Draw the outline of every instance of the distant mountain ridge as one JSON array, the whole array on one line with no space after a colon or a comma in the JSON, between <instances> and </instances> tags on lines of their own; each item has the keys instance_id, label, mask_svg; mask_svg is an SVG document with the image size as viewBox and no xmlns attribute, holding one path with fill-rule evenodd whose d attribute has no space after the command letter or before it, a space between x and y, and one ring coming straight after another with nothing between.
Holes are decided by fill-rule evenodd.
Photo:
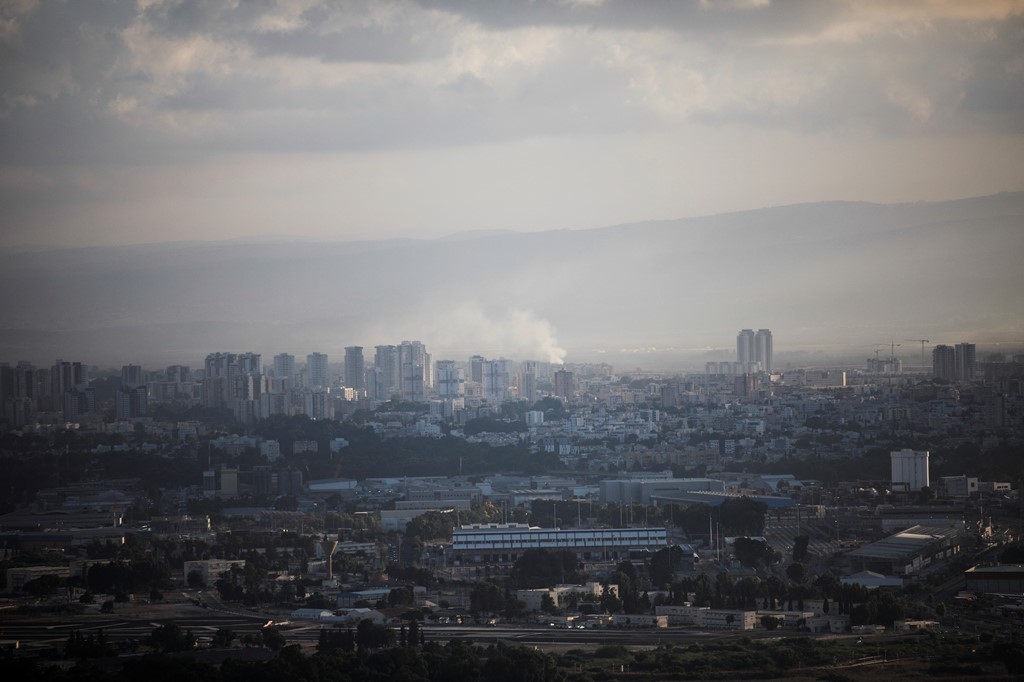
<instances>
[{"instance_id":1,"label":"distant mountain ridge","mask_svg":"<svg viewBox=\"0 0 1024 682\"><path fill-rule=\"evenodd\" d=\"M656 221L580 230L484 233L442 239L341 242L277 241L194 242L22 252L0 251L0 286L7 295L0 309L0 360L50 362L58 356L96 363L187 361L214 350L255 350L262 353L323 351L338 357L345 345L395 343L405 338L421 338L435 353L476 348L488 355L535 356L565 347L570 360L598 350L634 346L729 346L740 327L771 327L780 346L872 344L894 338L928 338L941 342L986 337L1024 340L1024 267L1024 192L943 202L887 205L851 202L801 204L687 219Z\"/></svg>"}]
</instances>

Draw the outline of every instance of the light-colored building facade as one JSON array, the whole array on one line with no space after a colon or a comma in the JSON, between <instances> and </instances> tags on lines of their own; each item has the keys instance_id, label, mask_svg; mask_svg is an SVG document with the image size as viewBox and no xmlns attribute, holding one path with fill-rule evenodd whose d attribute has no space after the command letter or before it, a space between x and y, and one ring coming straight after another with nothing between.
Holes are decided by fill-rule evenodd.
<instances>
[{"instance_id":1,"label":"light-colored building facade","mask_svg":"<svg viewBox=\"0 0 1024 682\"><path fill-rule=\"evenodd\" d=\"M901 485L905 486L908 491L915 492L930 486L929 467L929 451L916 451L909 449L904 449L897 451L891 451L891 480L894 486Z\"/></svg>"},{"instance_id":2,"label":"light-colored building facade","mask_svg":"<svg viewBox=\"0 0 1024 682\"><path fill-rule=\"evenodd\" d=\"M653 552L668 546L666 528L633 528L567 529L531 527L525 524L474 524L454 529L452 546L449 553L454 562L464 564L487 563L512 563L528 549L572 550L583 560L627 560L633 552Z\"/></svg>"}]
</instances>

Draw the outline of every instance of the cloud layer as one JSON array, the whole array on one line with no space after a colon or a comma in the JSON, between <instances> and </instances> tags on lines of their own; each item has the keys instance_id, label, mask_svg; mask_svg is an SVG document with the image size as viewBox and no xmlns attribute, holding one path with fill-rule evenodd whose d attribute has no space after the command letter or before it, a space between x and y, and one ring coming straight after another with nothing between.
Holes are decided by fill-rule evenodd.
<instances>
[{"instance_id":1,"label":"cloud layer","mask_svg":"<svg viewBox=\"0 0 1024 682\"><path fill-rule=\"evenodd\" d=\"M1018 189L1024 181L1024 2L773 2L753 0L685 2L376 2L147 0L95 3L15 1L0 7L0 148L0 222L4 244L93 244L270 234L333 236L439 234L469 229L577 227L827 198L891 200L933 199Z\"/></svg>"}]
</instances>

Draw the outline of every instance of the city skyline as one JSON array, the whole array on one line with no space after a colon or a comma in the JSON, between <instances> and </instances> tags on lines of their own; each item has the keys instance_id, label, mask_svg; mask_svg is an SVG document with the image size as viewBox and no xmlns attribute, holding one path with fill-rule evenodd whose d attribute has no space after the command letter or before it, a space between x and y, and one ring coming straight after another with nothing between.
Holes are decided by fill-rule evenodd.
<instances>
[{"instance_id":1,"label":"city skyline","mask_svg":"<svg viewBox=\"0 0 1024 682\"><path fill-rule=\"evenodd\" d=\"M139 366L183 368L208 365L212 357L228 354L256 358L269 357L268 374L282 379L294 386L299 374L315 375L314 383L320 384L331 368L340 368L346 377L353 371L360 379L349 387L362 390L368 388L366 372L395 364L394 377L385 382L395 388L401 383L398 367L401 344L374 346L373 359L364 359L362 346L352 346L339 339L333 347L298 353L267 351L257 339L245 346L251 350L201 353L191 356L175 356L163 359L146 358L137 350L117 359L102 361L81 357L75 364L106 372L134 368L136 378ZM886 367L885 361L867 357L872 348L877 355L884 343L833 355L809 353L794 344L781 354L787 368L779 368L774 350L775 337L770 329L743 329L737 336L734 344L696 349L658 348L643 349L649 357L662 353L673 359L660 366L631 361L639 356L625 351L617 366L629 369L664 372L700 372L705 364L731 365L730 373L772 373L817 366L851 367L867 363L869 370L875 365ZM927 356L907 344L892 343L897 371L928 371L941 378L962 380L973 377L973 368L982 354L1015 356L1024 352L1024 342L977 344L951 338L926 343ZM453 352L447 349L439 353L426 353L434 373L439 363L456 363L465 374L464 379L480 383L497 382L497 372L512 376L509 370L500 368L500 362L513 365L544 364L553 367L577 364L599 364L610 359L603 354L553 361L525 354L496 354L490 359L466 349ZM47 365L46 357L34 357L0 356L0 366L24 364ZM741 346L748 346L755 356L744 355ZM381 352L395 354L393 359L382 358ZM483 375L481 368L491 373L490 377ZM744 339L746 331L752 335L749 340ZM305 362L296 361L304 356Z\"/></svg>"},{"instance_id":2,"label":"city skyline","mask_svg":"<svg viewBox=\"0 0 1024 682\"><path fill-rule=\"evenodd\" d=\"M1020 1L796 4L723 2L645 4L641 10L619 1L449 4L402 1L364 6L283 2L243 7L233 3L122 0L103 4L8 2L0 16L6 105L0 113L0 288L11 293L0 310L0 349L14 360L78 355L114 365L136 348L138 361L185 362L212 346L342 354L346 346L420 337L439 353L629 363L661 368L717 360L736 330L757 320L780 332L777 357L858 358L890 339L972 340L983 345L1024 343L1023 276L1017 260L1024 247L1024 129Z\"/></svg>"},{"instance_id":3,"label":"city skyline","mask_svg":"<svg viewBox=\"0 0 1024 682\"><path fill-rule=\"evenodd\" d=\"M7 665L20 680L142 679L182 672L213 681L257 677L613 679L617 678L1000 678L1024 673L1020 623L1024 553L1024 295L1024 0L366 0L0 0L0 531L0 622Z\"/></svg>"}]
</instances>

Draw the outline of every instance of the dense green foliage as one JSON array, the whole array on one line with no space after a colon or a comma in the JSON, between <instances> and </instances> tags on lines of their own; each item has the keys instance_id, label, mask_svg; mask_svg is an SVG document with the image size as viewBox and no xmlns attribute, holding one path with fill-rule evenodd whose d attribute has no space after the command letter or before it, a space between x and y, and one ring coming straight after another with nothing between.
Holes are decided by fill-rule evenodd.
<instances>
[{"instance_id":1,"label":"dense green foliage","mask_svg":"<svg viewBox=\"0 0 1024 682\"><path fill-rule=\"evenodd\" d=\"M767 504L755 501L746 496L735 499L728 499L715 508L702 504L695 504L686 506L672 505L669 514L670 521L692 536L707 536L709 532L709 520L716 528L714 533L735 536L758 536L763 534Z\"/></svg>"},{"instance_id":2,"label":"dense green foliage","mask_svg":"<svg viewBox=\"0 0 1024 682\"><path fill-rule=\"evenodd\" d=\"M442 511L429 511L418 516L408 523L406 529L406 536L410 538L419 538L423 540L442 539L451 539L452 529L458 524L487 523L498 522L501 518L501 510L488 503L471 510L462 510L457 513Z\"/></svg>"},{"instance_id":3,"label":"dense green foliage","mask_svg":"<svg viewBox=\"0 0 1024 682\"><path fill-rule=\"evenodd\" d=\"M304 656L296 645L284 646L273 660L253 663L229 658L221 667L198 663L183 655L153 654L121 661L121 670L100 669L88 663L81 663L67 671L37 668L31 661L20 659L4 661L5 675L20 682L48 681L53 682L75 682L89 680L172 682L187 680L195 682L359 682L367 680L416 680L440 682L486 680L490 682L557 682L566 679L566 673L558 668L556 657L522 647L492 646L484 649L460 642L453 642L445 646L429 643L420 648L409 642L408 646L390 646L395 636L394 630L371 625L363 628L365 636L373 640L362 651L358 632L354 635L355 651L350 640L345 634L324 641L323 650L311 656ZM388 645L378 649L379 639L374 639L380 630L387 630Z\"/></svg>"},{"instance_id":4,"label":"dense green foliage","mask_svg":"<svg viewBox=\"0 0 1024 682\"><path fill-rule=\"evenodd\" d=\"M543 588L558 584L574 583L577 579L577 562L574 552L562 550L534 549L527 549L514 564L510 580L517 589L530 589Z\"/></svg>"},{"instance_id":5,"label":"dense green foliage","mask_svg":"<svg viewBox=\"0 0 1024 682\"><path fill-rule=\"evenodd\" d=\"M751 567L759 565L769 566L774 560L774 553L767 542L746 537L737 537L734 542L733 549L737 558L744 566Z\"/></svg>"}]
</instances>

